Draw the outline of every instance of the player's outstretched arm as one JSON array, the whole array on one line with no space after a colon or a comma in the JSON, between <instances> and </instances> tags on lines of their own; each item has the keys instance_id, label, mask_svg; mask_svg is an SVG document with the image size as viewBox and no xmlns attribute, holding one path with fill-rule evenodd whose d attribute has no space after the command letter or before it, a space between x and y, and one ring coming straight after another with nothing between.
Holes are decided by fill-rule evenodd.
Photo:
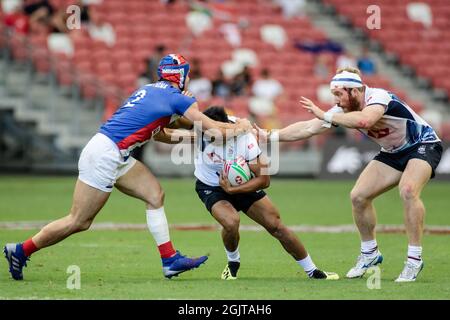
<instances>
[{"instance_id":1,"label":"player's outstretched arm","mask_svg":"<svg viewBox=\"0 0 450 320\"><path fill-rule=\"evenodd\" d=\"M202 113L198 108L198 104L194 103L188 108L184 114L185 117L194 123L197 122L201 122L202 126L202 131L206 131L208 130L215 131L219 131L223 137L229 137L236 136L249 131L252 130L252 126L250 122L246 119L238 119L235 124L216 121L211 119ZM215 137L218 134L212 133Z\"/></svg>"},{"instance_id":2,"label":"player's outstretched arm","mask_svg":"<svg viewBox=\"0 0 450 320\"><path fill-rule=\"evenodd\" d=\"M301 121L290 125L284 128L279 130L278 133L279 141L284 142L303 140L322 133L328 130L329 128L323 126L323 121L316 119L305 121Z\"/></svg>"},{"instance_id":3,"label":"player's outstretched arm","mask_svg":"<svg viewBox=\"0 0 450 320\"><path fill-rule=\"evenodd\" d=\"M180 117L175 121L167 126L166 128L175 129L184 129L189 130L193 129L194 124L190 120L185 117Z\"/></svg>"},{"instance_id":4,"label":"player's outstretched arm","mask_svg":"<svg viewBox=\"0 0 450 320\"><path fill-rule=\"evenodd\" d=\"M384 105L375 104L365 108L361 111L356 111L345 113L335 113L325 112L318 107L310 100L304 97L303 96L301 102L303 107L313 114L319 119L324 120L331 123L349 128L360 129L369 129L384 115L385 109Z\"/></svg>"},{"instance_id":5,"label":"player's outstretched arm","mask_svg":"<svg viewBox=\"0 0 450 320\"><path fill-rule=\"evenodd\" d=\"M187 143L194 143L195 139L195 132L186 130L178 129L174 129L164 128L164 129L154 136L153 135L154 140L160 142L168 144L176 144L184 142Z\"/></svg>"},{"instance_id":6,"label":"player's outstretched arm","mask_svg":"<svg viewBox=\"0 0 450 320\"><path fill-rule=\"evenodd\" d=\"M333 114L330 122L342 126L349 128L360 129L368 129L375 125L376 122L381 119L385 111L385 107L381 105L372 105L366 108L361 111L356 111L345 113Z\"/></svg>"},{"instance_id":7,"label":"player's outstretched arm","mask_svg":"<svg viewBox=\"0 0 450 320\"><path fill-rule=\"evenodd\" d=\"M268 131L264 129L262 129L255 125L256 133L260 142L270 142L276 140L282 142L291 142L306 139L318 134L320 134L328 130L328 128L323 126L324 122L318 119L312 119L312 120L296 122L284 128L280 129L273 129Z\"/></svg>"},{"instance_id":8,"label":"player's outstretched arm","mask_svg":"<svg viewBox=\"0 0 450 320\"><path fill-rule=\"evenodd\" d=\"M241 185L237 186L232 186L222 171L219 181L220 185L224 191L230 194L244 193L248 193L255 192L259 190L268 188L270 185L270 176L266 174L263 174L263 168L267 168L267 165L262 163L261 156L254 160L250 162L249 165L250 170L254 173L255 177L251 179L247 182ZM264 163L268 163L265 160Z\"/></svg>"}]
</instances>

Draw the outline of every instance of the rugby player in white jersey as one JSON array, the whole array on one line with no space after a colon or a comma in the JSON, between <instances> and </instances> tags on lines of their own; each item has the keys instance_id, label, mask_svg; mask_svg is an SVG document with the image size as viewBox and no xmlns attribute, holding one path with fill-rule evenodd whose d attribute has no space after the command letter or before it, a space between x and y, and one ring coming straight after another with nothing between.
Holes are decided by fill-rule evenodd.
<instances>
[{"instance_id":1,"label":"rugby player in white jersey","mask_svg":"<svg viewBox=\"0 0 450 320\"><path fill-rule=\"evenodd\" d=\"M228 262L220 278L226 280L233 280L237 278L237 273L240 266L239 239L240 211L244 212L247 216L262 226L275 238L280 242L283 247L303 269L310 278L315 279L338 280L339 276L335 273L322 271L317 268L303 245L294 233L283 224L277 209L262 189L269 187L271 177L260 172L263 165L260 158L261 151L255 137L251 132L224 141L221 139L213 140L204 134L199 142L199 148L195 160L196 192L207 209L222 227L222 237ZM243 157L256 177L239 186L232 186L222 172L226 160ZM233 122L234 118L228 116L223 107L214 106L205 110L204 114L215 121L227 123ZM176 134L167 129L171 141L178 141L182 134L178 134L178 138L173 138Z\"/></svg>"},{"instance_id":2,"label":"rugby player in white jersey","mask_svg":"<svg viewBox=\"0 0 450 320\"><path fill-rule=\"evenodd\" d=\"M425 185L434 175L442 154L442 146L435 130L394 94L383 89L371 88L363 84L359 70L354 68L339 69L329 85L337 105L326 112L318 107L310 100L302 96L301 104L315 115L316 119L294 123L280 130L267 131L257 128L259 138L263 141L295 141L308 138L324 132L333 126L340 126L358 130L380 145L381 151L366 167L360 175L351 193L353 217L359 231L361 240L361 252L354 267L347 272L347 278L358 278L363 276L368 268L382 262L383 257L378 249L375 232L376 222L376 213L372 202L376 197L398 185L404 208L404 220L408 238L407 262L395 282L414 282L424 265L422 258L422 242L425 208L420 196Z\"/></svg>"}]
</instances>

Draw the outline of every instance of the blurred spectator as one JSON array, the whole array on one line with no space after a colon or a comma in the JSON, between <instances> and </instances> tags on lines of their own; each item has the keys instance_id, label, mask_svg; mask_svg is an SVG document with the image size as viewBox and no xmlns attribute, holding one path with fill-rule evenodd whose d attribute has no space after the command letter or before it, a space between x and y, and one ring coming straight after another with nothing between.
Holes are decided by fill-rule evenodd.
<instances>
[{"instance_id":1,"label":"blurred spectator","mask_svg":"<svg viewBox=\"0 0 450 320\"><path fill-rule=\"evenodd\" d=\"M212 23L212 13L210 9L204 4L197 2L192 1L190 5L191 5L191 10L186 16L186 24L192 33L195 37L199 36L205 31L212 28L213 24Z\"/></svg>"},{"instance_id":2,"label":"blurred spectator","mask_svg":"<svg viewBox=\"0 0 450 320\"><path fill-rule=\"evenodd\" d=\"M329 61L329 56L324 54L321 54L316 56L314 68L314 73L318 78L327 80L332 76L332 72L331 67Z\"/></svg>"},{"instance_id":3,"label":"blurred spectator","mask_svg":"<svg viewBox=\"0 0 450 320\"><path fill-rule=\"evenodd\" d=\"M224 37L229 44L233 47L240 47L241 45L241 36L239 27L236 23L228 22L221 25L219 30L224 36Z\"/></svg>"},{"instance_id":4,"label":"blurred spectator","mask_svg":"<svg viewBox=\"0 0 450 320\"><path fill-rule=\"evenodd\" d=\"M230 96L231 92L230 86L228 82L225 78L222 71L219 69L218 73L216 77L212 82L212 95L215 96L221 97L226 99Z\"/></svg>"},{"instance_id":5,"label":"blurred spectator","mask_svg":"<svg viewBox=\"0 0 450 320\"><path fill-rule=\"evenodd\" d=\"M211 98L212 89L212 85L210 80L202 76L201 71L199 67L197 67L190 72L190 81L188 86L188 90L199 100L207 100Z\"/></svg>"},{"instance_id":6,"label":"blurred spectator","mask_svg":"<svg viewBox=\"0 0 450 320\"><path fill-rule=\"evenodd\" d=\"M3 0L1 3L1 10L3 13L4 14L10 14L16 12L16 11L21 9L22 5L22 0Z\"/></svg>"},{"instance_id":7,"label":"blurred spectator","mask_svg":"<svg viewBox=\"0 0 450 320\"><path fill-rule=\"evenodd\" d=\"M219 20L226 21L235 21L238 15L238 11L236 8L235 3L227 0L213 0L215 1L207 0L187 0L191 3L191 8L198 11L201 11L207 14L212 18Z\"/></svg>"},{"instance_id":8,"label":"blurred spectator","mask_svg":"<svg viewBox=\"0 0 450 320\"><path fill-rule=\"evenodd\" d=\"M230 86L232 95L237 96L248 96L250 92L250 86L252 81L250 71L249 73L249 69L246 65L242 71L235 76L232 80Z\"/></svg>"},{"instance_id":9,"label":"blurred spectator","mask_svg":"<svg viewBox=\"0 0 450 320\"><path fill-rule=\"evenodd\" d=\"M261 78L255 81L252 87L252 92L254 96L262 98L273 101L283 93L283 87L280 82L275 79L271 78L270 73L268 69L263 69L261 73Z\"/></svg>"},{"instance_id":10,"label":"blurred spectator","mask_svg":"<svg viewBox=\"0 0 450 320\"><path fill-rule=\"evenodd\" d=\"M357 64L358 69L365 75L372 75L376 74L376 67L374 62L369 55L369 52L367 47L365 47L362 54L359 58Z\"/></svg>"},{"instance_id":11,"label":"blurred spectator","mask_svg":"<svg viewBox=\"0 0 450 320\"><path fill-rule=\"evenodd\" d=\"M96 10L100 10L98 9L94 9L94 7L89 5L98 5L102 3L102 0L79 0L77 4L80 9L80 18L82 25L83 23L85 24L89 22L90 18L90 12Z\"/></svg>"},{"instance_id":12,"label":"blurred spectator","mask_svg":"<svg viewBox=\"0 0 450 320\"><path fill-rule=\"evenodd\" d=\"M2 8L5 15L4 20L5 25L13 29L16 33L24 34L28 33L29 29L29 25L28 16L23 12L22 8L22 4L21 0L5 0L2 4Z\"/></svg>"},{"instance_id":13,"label":"blurred spectator","mask_svg":"<svg viewBox=\"0 0 450 320\"><path fill-rule=\"evenodd\" d=\"M72 41L68 34L62 33L51 33L47 38L47 44L50 51L57 53L63 54L71 58L74 54L74 46Z\"/></svg>"},{"instance_id":14,"label":"blurred spectator","mask_svg":"<svg viewBox=\"0 0 450 320\"><path fill-rule=\"evenodd\" d=\"M253 97L250 98L249 107L250 114L258 124L270 129L272 128L279 127L279 121L277 117L276 100L278 100L283 93L283 86L275 79L271 78L270 73L268 69L263 69L261 72L261 77L253 83L252 89Z\"/></svg>"},{"instance_id":15,"label":"blurred spectator","mask_svg":"<svg viewBox=\"0 0 450 320\"><path fill-rule=\"evenodd\" d=\"M272 45L277 49L279 49L283 48L287 40L287 36L285 31L284 28L279 25L273 24L268 24L264 25L260 28L260 32L261 38L263 41Z\"/></svg>"},{"instance_id":16,"label":"blurred spectator","mask_svg":"<svg viewBox=\"0 0 450 320\"><path fill-rule=\"evenodd\" d=\"M266 118L264 122L268 122L266 121L271 118L275 113L276 108L274 102L270 100L264 98L258 97L251 97L249 100L249 110L250 114L254 120L255 121L262 118ZM265 126L267 125L266 123Z\"/></svg>"},{"instance_id":17,"label":"blurred spectator","mask_svg":"<svg viewBox=\"0 0 450 320\"><path fill-rule=\"evenodd\" d=\"M111 24L106 22L102 20L100 15L98 14L97 10L90 10L89 13L88 33L92 39L101 41L105 43L110 47L114 47L116 40L116 35L114 30Z\"/></svg>"},{"instance_id":18,"label":"blurred spectator","mask_svg":"<svg viewBox=\"0 0 450 320\"><path fill-rule=\"evenodd\" d=\"M348 67L352 67L356 68L357 64L357 62L353 56L350 53L346 52L342 52L339 56L336 61L336 69L339 69Z\"/></svg>"},{"instance_id":19,"label":"blurred spectator","mask_svg":"<svg viewBox=\"0 0 450 320\"><path fill-rule=\"evenodd\" d=\"M304 15L304 11L305 5L306 4L305 0L274 0L274 3L279 6L282 10L283 16L288 19L290 19L296 17L302 16Z\"/></svg>"},{"instance_id":20,"label":"blurred spectator","mask_svg":"<svg viewBox=\"0 0 450 320\"><path fill-rule=\"evenodd\" d=\"M50 32L63 33L68 31L66 24L66 14L64 10L57 11L53 7L48 0L24 0L23 5L24 5L23 9L25 13L29 18L30 28L31 32L39 30L42 30L42 26L46 27Z\"/></svg>"},{"instance_id":21,"label":"blurred spectator","mask_svg":"<svg viewBox=\"0 0 450 320\"><path fill-rule=\"evenodd\" d=\"M336 42L329 40L318 41L314 40L303 40L299 41L297 40L295 44L295 47L303 51L309 52L315 54L319 54L323 53L328 52L336 54L340 54L343 50L342 45Z\"/></svg>"},{"instance_id":22,"label":"blurred spectator","mask_svg":"<svg viewBox=\"0 0 450 320\"><path fill-rule=\"evenodd\" d=\"M424 27L429 28L431 27L433 23L433 19L432 12L430 7L427 3L421 2L411 2L413 3L408 3L406 9L408 18L412 21L422 23Z\"/></svg>"},{"instance_id":23,"label":"blurred spectator","mask_svg":"<svg viewBox=\"0 0 450 320\"><path fill-rule=\"evenodd\" d=\"M140 75L138 81L140 85L140 86L149 83L153 83L159 80L158 73L157 75L157 70L160 60L164 57L166 49L166 47L162 44L160 44L155 47L153 55L149 57L145 60L146 68L144 73Z\"/></svg>"},{"instance_id":24,"label":"blurred spectator","mask_svg":"<svg viewBox=\"0 0 450 320\"><path fill-rule=\"evenodd\" d=\"M87 7L89 5L99 5L103 3L103 0L80 0L79 2L83 3L81 4Z\"/></svg>"},{"instance_id":25,"label":"blurred spectator","mask_svg":"<svg viewBox=\"0 0 450 320\"><path fill-rule=\"evenodd\" d=\"M238 48L240 49L235 49L232 53L232 60L238 63L241 67L241 69L246 66L254 67L258 65L259 63L258 55L257 54L254 50L246 48Z\"/></svg>"},{"instance_id":26,"label":"blurred spectator","mask_svg":"<svg viewBox=\"0 0 450 320\"><path fill-rule=\"evenodd\" d=\"M318 99L319 102L324 105L331 106L334 104L334 98L331 92L329 84L328 83L326 84L321 84L317 86L316 91L316 95Z\"/></svg>"}]
</instances>

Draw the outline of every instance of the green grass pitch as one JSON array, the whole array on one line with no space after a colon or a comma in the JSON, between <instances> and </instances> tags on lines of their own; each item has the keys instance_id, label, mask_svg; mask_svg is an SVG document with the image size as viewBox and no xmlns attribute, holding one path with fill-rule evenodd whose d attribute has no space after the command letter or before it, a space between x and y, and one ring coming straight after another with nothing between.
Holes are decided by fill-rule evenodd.
<instances>
[{"instance_id":1,"label":"green grass pitch","mask_svg":"<svg viewBox=\"0 0 450 320\"><path fill-rule=\"evenodd\" d=\"M450 299L450 275L448 268L450 257L450 235L424 235L424 255L425 267L417 283L399 284L392 282L402 269L406 253L407 240L405 234L378 234L378 242L385 259L381 267L380 289L368 289L367 277L352 280L344 279L345 274L354 263L359 250L359 236L355 233L326 234L322 233L298 233L317 265L325 270L338 272L341 277L339 281L310 281L295 262L270 235L264 232L241 231L241 267L238 281L222 281L219 276L226 262L219 231L185 231L171 230L171 236L176 248L189 255L210 254L206 265L171 280L163 279L159 256L150 233L143 231L89 231L75 235L51 248L36 253L24 271L25 281L17 282L10 279L5 258L0 260L0 299L221 299ZM353 224L349 196L353 181L341 182L274 179L268 193L280 210L282 218L287 225L332 225ZM63 216L70 206L75 177L26 177L0 176L0 221L47 221ZM211 224L215 223L193 190L193 179L161 179L166 194L166 212L170 224L194 223ZM143 203L114 191L108 203L98 216L95 222L145 223ZM424 191L423 196L427 210L426 225L450 226L450 183L431 182ZM379 224L403 224L403 215L398 190L394 189L375 202ZM21 241L34 234L35 230L0 230L0 243ZM69 277L67 267L77 265L81 271L81 289L69 290L66 285ZM254 224L242 214L241 224Z\"/></svg>"}]
</instances>

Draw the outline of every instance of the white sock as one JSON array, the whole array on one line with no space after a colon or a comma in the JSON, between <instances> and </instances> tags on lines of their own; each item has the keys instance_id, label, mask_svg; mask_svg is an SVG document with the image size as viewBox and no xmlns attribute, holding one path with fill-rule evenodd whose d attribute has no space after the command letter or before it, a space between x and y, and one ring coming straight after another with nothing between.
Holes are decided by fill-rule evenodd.
<instances>
[{"instance_id":1,"label":"white sock","mask_svg":"<svg viewBox=\"0 0 450 320\"><path fill-rule=\"evenodd\" d=\"M408 245L408 262L410 262L417 266L422 262L422 247L420 246L416 246Z\"/></svg>"},{"instance_id":2,"label":"white sock","mask_svg":"<svg viewBox=\"0 0 450 320\"><path fill-rule=\"evenodd\" d=\"M170 238L168 224L165 213L164 206L155 210L151 209L146 210L146 215L148 228L150 232L155 240L158 246L162 244L170 241Z\"/></svg>"},{"instance_id":3,"label":"white sock","mask_svg":"<svg viewBox=\"0 0 450 320\"><path fill-rule=\"evenodd\" d=\"M225 249L227 256L228 261L236 262L240 262L240 257L239 248L232 252L228 251L225 247Z\"/></svg>"},{"instance_id":4,"label":"white sock","mask_svg":"<svg viewBox=\"0 0 450 320\"><path fill-rule=\"evenodd\" d=\"M309 253L306 258L296 261L302 267L309 277L311 277L313 273L317 268L316 266L309 255Z\"/></svg>"},{"instance_id":5,"label":"white sock","mask_svg":"<svg viewBox=\"0 0 450 320\"><path fill-rule=\"evenodd\" d=\"M374 238L374 240L364 241L361 242L361 253L366 256L372 256L377 254L378 253L378 249L377 242Z\"/></svg>"}]
</instances>

